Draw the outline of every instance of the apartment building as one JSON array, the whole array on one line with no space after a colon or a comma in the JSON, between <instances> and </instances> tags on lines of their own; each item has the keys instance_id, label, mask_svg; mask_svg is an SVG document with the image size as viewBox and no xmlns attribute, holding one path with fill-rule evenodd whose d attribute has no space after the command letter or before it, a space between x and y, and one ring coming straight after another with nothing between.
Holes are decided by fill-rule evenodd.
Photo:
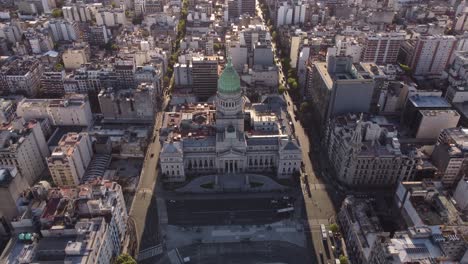
<instances>
[{"instance_id":1,"label":"apartment building","mask_svg":"<svg viewBox=\"0 0 468 264\"><path fill-rule=\"evenodd\" d=\"M126 225L128 217L121 187L116 182L97 180L76 187L58 188L52 188L45 182L25 190L25 196L19 201L22 205L22 210L11 224L15 230L31 230L26 232L16 233L14 238L10 241L10 245L0 257L1 263L15 263L58 262L65 263L76 262L86 264L92 264L96 263L109 264L121 253L121 246L126 233ZM31 234L33 230L39 230L40 235ZM32 221L33 217L38 221Z\"/></svg>"},{"instance_id":2,"label":"apartment building","mask_svg":"<svg viewBox=\"0 0 468 264\"><path fill-rule=\"evenodd\" d=\"M468 141L468 130L462 127L457 127L453 128L448 128L441 131L431 157L433 163L437 168L442 183L447 186L453 186L458 183L461 178L465 176L467 163L468 152L465 146Z\"/></svg>"},{"instance_id":3,"label":"apartment building","mask_svg":"<svg viewBox=\"0 0 468 264\"><path fill-rule=\"evenodd\" d=\"M394 186L398 181L403 180L411 179L415 165L415 161L411 152L404 153L397 137L398 133L395 127L386 121L384 117L369 118L359 117L357 115L350 114L331 118L325 133L324 144L328 152L328 157L338 181L350 186Z\"/></svg>"},{"instance_id":4,"label":"apartment building","mask_svg":"<svg viewBox=\"0 0 468 264\"><path fill-rule=\"evenodd\" d=\"M93 117L91 111L90 103L87 95L77 94L67 94L63 99L29 99L25 98L18 103L17 110L17 115L22 117L26 120L41 118L45 118L49 120L52 125L61 126L90 126L93 122Z\"/></svg>"},{"instance_id":5,"label":"apartment building","mask_svg":"<svg viewBox=\"0 0 468 264\"><path fill-rule=\"evenodd\" d=\"M39 60L32 58L27 57L25 58L19 58L12 61L3 66L2 68L4 80L8 89L10 93L22 93L29 96L35 96L39 92L40 86L40 79L43 73L43 69L42 65Z\"/></svg>"},{"instance_id":6,"label":"apartment building","mask_svg":"<svg viewBox=\"0 0 468 264\"><path fill-rule=\"evenodd\" d=\"M57 147L53 150L51 156L47 158L47 165L53 180L56 186L64 187L67 186L77 186L82 179L88 166L91 161L93 154L92 146L90 136L86 133L70 133L63 135L59 142Z\"/></svg>"},{"instance_id":7,"label":"apartment building","mask_svg":"<svg viewBox=\"0 0 468 264\"><path fill-rule=\"evenodd\" d=\"M217 90L218 74L218 58L214 56L210 57L194 57L192 60L192 89L194 94L198 97L202 99L207 99L215 94Z\"/></svg>"},{"instance_id":8,"label":"apartment building","mask_svg":"<svg viewBox=\"0 0 468 264\"><path fill-rule=\"evenodd\" d=\"M366 62L373 62L379 65L391 64L395 64L397 61L399 51L401 44L405 40L406 32L391 32L387 33L383 32L384 33L372 33L366 34L361 55L361 61Z\"/></svg>"},{"instance_id":9,"label":"apartment building","mask_svg":"<svg viewBox=\"0 0 468 264\"><path fill-rule=\"evenodd\" d=\"M446 68L455 49L456 48L457 40L454 36L444 35L424 35L417 38L414 43L414 47L409 65L412 70L414 75L419 76L424 76L429 75L440 76Z\"/></svg>"},{"instance_id":10,"label":"apartment building","mask_svg":"<svg viewBox=\"0 0 468 264\"><path fill-rule=\"evenodd\" d=\"M38 122L34 120L26 122L21 118L17 118L10 123L1 127L0 132L0 165L5 166L15 166L22 177L24 178L28 185L32 185L39 177L46 167L45 162L45 158L49 156L49 152L42 128Z\"/></svg>"}]
</instances>

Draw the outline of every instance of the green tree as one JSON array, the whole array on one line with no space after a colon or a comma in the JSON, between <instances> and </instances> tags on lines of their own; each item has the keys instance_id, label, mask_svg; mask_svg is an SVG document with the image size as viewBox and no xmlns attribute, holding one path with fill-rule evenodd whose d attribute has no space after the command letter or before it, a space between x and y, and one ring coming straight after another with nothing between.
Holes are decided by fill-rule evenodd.
<instances>
[{"instance_id":1,"label":"green tree","mask_svg":"<svg viewBox=\"0 0 468 264\"><path fill-rule=\"evenodd\" d=\"M64 67L61 63L57 63L55 66L55 70L58 71L62 71Z\"/></svg>"},{"instance_id":2,"label":"green tree","mask_svg":"<svg viewBox=\"0 0 468 264\"><path fill-rule=\"evenodd\" d=\"M278 91L281 95L282 94L286 91L286 89L283 85L279 85Z\"/></svg>"},{"instance_id":3,"label":"green tree","mask_svg":"<svg viewBox=\"0 0 468 264\"><path fill-rule=\"evenodd\" d=\"M121 254L116 260L115 264L137 264L137 262L129 255L125 253L126 254Z\"/></svg>"},{"instance_id":4,"label":"green tree","mask_svg":"<svg viewBox=\"0 0 468 264\"><path fill-rule=\"evenodd\" d=\"M271 35L272 35L272 40L275 41L277 40L277 35L276 31L273 31Z\"/></svg>"},{"instance_id":5,"label":"green tree","mask_svg":"<svg viewBox=\"0 0 468 264\"><path fill-rule=\"evenodd\" d=\"M408 65L403 64L399 64L399 65L403 71L405 71L407 73L411 73L412 70L411 69Z\"/></svg>"},{"instance_id":6,"label":"green tree","mask_svg":"<svg viewBox=\"0 0 468 264\"><path fill-rule=\"evenodd\" d=\"M52 17L57 18L59 18L63 16L63 13L61 9L56 8L52 10Z\"/></svg>"},{"instance_id":7,"label":"green tree","mask_svg":"<svg viewBox=\"0 0 468 264\"><path fill-rule=\"evenodd\" d=\"M334 234L335 233L339 232L339 226L335 223L334 223L329 226L330 232L331 230Z\"/></svg>"},{"instance_id":8,"label":"green tree","mask_svg":"<svg viewBox=\"0 0 468 264\"><path fill-rule=\"evenodd\" d=\"M299 110L301 114L306 113L309 109L309 103L305 101L306 102L302 102L300 106Z\"/></svg>"},{"instance_id":9,"label":"green tree","mask_svg":"<svg viewBox=\"0 0 468 264\"><path fill-rule=\"evenodd\" d=\"M116 8L117 6L115 2L114 1L111 5L112 8Z\"/></svg>"},{"instance_id":10,"label":"green tree","mask_svg":"<svg viewBox=\"0 0 468 264\"><path fill-rule=\"evenodd\" d=\"M347 256L341 255L339 258L340 264L348 264L349 262Z\"/></svg>"}]
</instances>

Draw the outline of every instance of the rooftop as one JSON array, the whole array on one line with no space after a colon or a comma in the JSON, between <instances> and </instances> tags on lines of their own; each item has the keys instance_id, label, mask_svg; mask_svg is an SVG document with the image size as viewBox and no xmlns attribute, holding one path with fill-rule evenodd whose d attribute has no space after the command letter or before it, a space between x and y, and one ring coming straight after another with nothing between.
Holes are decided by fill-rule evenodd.
<instances>
[{"instance_id":1,"label":"rooftop","mask_svg":"<svg viewBox=\"0 0 468 264\"><path fill-rule=\"evenodd\" d=\"M446 99L438 96L426 96L414 95L409 98L409 99L412 104L416 107L419 108L424 108L428 107L435 108L449 108L451 107L450 103L448 103Z\"/></svg>"}]
</instances>

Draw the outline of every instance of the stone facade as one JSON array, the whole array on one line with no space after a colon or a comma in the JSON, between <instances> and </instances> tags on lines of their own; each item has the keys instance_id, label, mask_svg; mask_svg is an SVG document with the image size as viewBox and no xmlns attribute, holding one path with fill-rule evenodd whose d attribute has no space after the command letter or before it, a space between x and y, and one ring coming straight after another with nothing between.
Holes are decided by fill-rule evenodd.
<instances>
[{"instance_id":1,"label":"stone facade","mask_svg":"<svg viewBox=\"0 0 468 264\"><path fill-rule=\"evenodd\" d=\"M275 173L278 178L287 178L300 170L302 154L298 144L294 138L278 131L259 132L247 130L245 126L246 113L245 108L246 98L242 96L239 77L229 61L218 81L218 89L215 101L216 110L211 113L207 110L206 118L216 120L213 124L206 122L202 125L197 126L196 131L212 131L212 133L206 133L202 136L200 132L197 136L193 132L183 136L170 137L164 142L160 157L161 169L167 181L180 182L185 181L185 174L239 174L249 172L264 173L268 174ZM189 115L191 120L201 119L200 114L194 112ZM182 118L186 118L187 113L181 113ZM175 113L171 116L180 116ZM280 126L279 121L274 121Z\"/></svg>"}]
</instances>

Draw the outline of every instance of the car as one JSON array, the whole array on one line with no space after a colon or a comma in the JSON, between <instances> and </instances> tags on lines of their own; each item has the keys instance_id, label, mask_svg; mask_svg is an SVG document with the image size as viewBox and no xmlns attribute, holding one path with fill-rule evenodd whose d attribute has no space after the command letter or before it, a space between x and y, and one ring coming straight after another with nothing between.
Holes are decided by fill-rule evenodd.
<instances>
[{"instance_id":1,"label":"car","mask_svg":"<svg viewBox=\"0 0 468 264\"><path fill-rule=\"evenodd\" d=\"M288 104L289 107L291 105L289 101L287 102Z\"/></svg>"},{"instance_id":2,"label":"car","mask_svg":"<svg viewBox=\"0 0 468 264\"><path fill-rule=\"evenodd\" d=\"M278 203L278 201L276 200L271 200L271 203L274 204Z\"/></svg>"},{"instance_id":3,"label":"car","mask_svg":"<svg viewBox=\"0 0 468 264\"><path fill-rule=\"evenodd\" d=\"M285 200L289 200L291 198L287 196L283 196L284 201Z\"/></svg>"},{"instance_id":4,"label":"car","mask_svg":"<svg viewBox=\"0 0 468 264\"><path fill-rule=\"evenodd\" d=\"M174 200L169 200L170 203L176 203L176 201Z\"/></svg>"},{"instance_id":5,"label":"car","mask_svg":"<svg viewBox=\"0 0 468 264\"><path fill-rule=\"evenodd\" d=\"M154 157L154 153L153 152L150 156L150 158L153 158Z\"/></svg>"}]
</instances>

